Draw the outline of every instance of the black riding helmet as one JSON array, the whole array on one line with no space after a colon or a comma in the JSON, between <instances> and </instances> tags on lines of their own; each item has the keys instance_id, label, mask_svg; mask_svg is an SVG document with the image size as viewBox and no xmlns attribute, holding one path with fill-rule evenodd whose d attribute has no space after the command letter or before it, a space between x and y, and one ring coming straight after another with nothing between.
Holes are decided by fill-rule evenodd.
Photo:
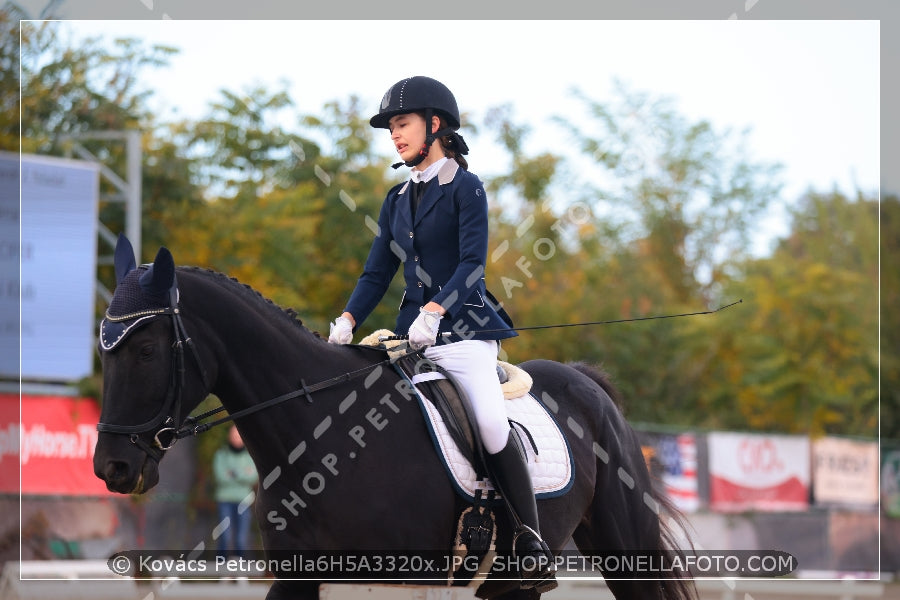
<instances>
[{"instance_id":1,"label":"black riding helmet","mask_svg":"<svg viewBox=\"0 0 900 600\"><path fill-rule=\"evenodd\" d=\"M379 113L370 119L371 127L388 129L390 119L397 115L423 111L428 129L425 142L417 157L411 161L392 164L395 169L404 164L409 167L414 167L427 157L431 145L437 137L452 136L460 154L468 154L468 148L460 135L454 131L460 127L460 115L454 95L444 84L432 78L423 76L414 76L402 80L394 84L385 94L382 100ZM434 114L443 118L449 126L436 132L431 131L431 121Z\"/></svg>"}]
</instances>

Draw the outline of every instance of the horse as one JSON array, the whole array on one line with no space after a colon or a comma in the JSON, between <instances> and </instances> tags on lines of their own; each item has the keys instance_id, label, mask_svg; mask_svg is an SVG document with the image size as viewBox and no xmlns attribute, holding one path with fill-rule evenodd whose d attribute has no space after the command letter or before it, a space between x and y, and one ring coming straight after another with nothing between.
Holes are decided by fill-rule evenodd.
<instances>
[{"instance_id":1,"label":"horse","mask_svg":"<svg viewBox=\"0 0 900 600\"><path fill-rule=\"evenodd\" d=\"M304 325L293 310L282 308L250 287L220 272L192 266L176 266L170 252L162 246L152 264L136 266L130 243L121 235L116 251L116 289L101 327L102 402L93 468L111 492L143 494L158 482L161 458L178 437L203 430L189 415L209 394L215 395L235 422L261 478L254 507L267 557L283 552L353 552L400 553L413 549L449 549L453 544L459 514L468 504L453 488L435 450L415 398L379 349L358 345L335 345ZM533 379L532 393L550 407L569 443L575 478L566 493L537 501L542 535L556 555L573 542L584 556L597 552L665 551L677 544L673 503L655 490L637 437L615 401L617 392L604 373L583 363L568 364L536 358L519 364ZM683 600L697 596L690 576L657 578L607 572L600 569L616 599ZM317 598L321 580L275 576L266 600ZM478 597L505 600L537 600L541 592L519 588L519 581L489 577L476 589ZM499 514L497 549L510 546L509 523ZM448 585L448 581L430 580L431 585Z\"/></svg>"}]
</instances>

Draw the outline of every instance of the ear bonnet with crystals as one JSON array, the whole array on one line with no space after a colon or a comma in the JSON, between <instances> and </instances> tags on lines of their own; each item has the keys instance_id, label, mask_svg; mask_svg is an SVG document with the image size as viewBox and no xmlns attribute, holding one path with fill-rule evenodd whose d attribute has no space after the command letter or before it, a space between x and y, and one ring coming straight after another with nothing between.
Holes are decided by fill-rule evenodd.
<instances>
[{"instance_id":1,"label":"ear bonnet with crystals","mask_svg":"<svg viewBox=\"0 0 900 600\"><path fill-rule=\"evenodd\" d=\"M177 288L174 261L169 250L161 246L153 263L137 266L132 245L124 235L120 234L115 250L114 263L117 283L113 298L100 325L100 349L104 351L112 350L133 331L151 321L154 317L171 312L177 304Z\"/></svg>"}]
</instances>

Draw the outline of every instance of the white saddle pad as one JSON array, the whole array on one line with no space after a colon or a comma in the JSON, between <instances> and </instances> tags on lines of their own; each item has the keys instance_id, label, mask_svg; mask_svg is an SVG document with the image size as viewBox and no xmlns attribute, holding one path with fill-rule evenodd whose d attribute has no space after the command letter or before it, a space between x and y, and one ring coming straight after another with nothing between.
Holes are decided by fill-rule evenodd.
<instances>
[{"instance_id":1,"label":"white saddle pad","mask_svg":"<svg viewBox=\"0 0 900 600\"><path fill-rule=\"evenodd\" d=\"M536 454L527 436L522 433L521 437L526 450L527 462L536 496L540 498L549 498L561 495L568 491L573 481L574 466L568 444L555 420L541 403L529 393L506 401L508 418L524 426L531 435L538 450ZM439 413L433 404L417 387L423 412L437 450L458 492L472 500L478 488L486 491L493 488L489 480L479 481L471 464L463 455L450 435Z\"/></svg>"}]
</instances>

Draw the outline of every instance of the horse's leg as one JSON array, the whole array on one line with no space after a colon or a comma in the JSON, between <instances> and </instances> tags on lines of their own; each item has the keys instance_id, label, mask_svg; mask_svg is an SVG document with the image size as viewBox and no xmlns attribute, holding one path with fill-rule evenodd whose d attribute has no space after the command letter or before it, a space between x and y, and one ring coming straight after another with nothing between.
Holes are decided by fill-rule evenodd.
<instances>
[{"instance_id":1,"label":"horse's leg","mask_svg":"<svg viewBox=\"0 0 900 600\"><path fill-rule=\"evenodd\" d=\"M318 589L319 583L314 581L292 581L276 580L270 588L266 596L266 600L318 600Z\"/></svg>"}]
</instances>

